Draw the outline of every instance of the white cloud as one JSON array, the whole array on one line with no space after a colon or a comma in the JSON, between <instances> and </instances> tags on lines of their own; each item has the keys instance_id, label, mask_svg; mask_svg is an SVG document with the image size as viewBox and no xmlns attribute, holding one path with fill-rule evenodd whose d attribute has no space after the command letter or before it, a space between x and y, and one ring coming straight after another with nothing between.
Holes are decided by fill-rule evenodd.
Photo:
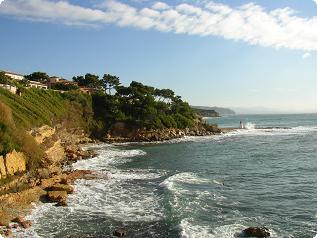
<instances>
[{"instance_id":1,"label":"white cloud","mask_svg":"<svg viewBox=\"0 0 317 238\"><path fill-rule=\"evenodd\" d=\"M317 50L317 17L301 17L297 16L295 11L289 8L280 8L270 11L265 9L259 5L254 3L250 3L235 7L210 1L196 1L199 3L183 3L173 6L163 2L157 2L142 8L138 8L128 4L123 3L117 0L106 0L100 5L90 8L72 4L64 0L10 0L3 3L0 8L0 14L10 16L39 21L43 21L73 25L81 25L98 26L106 24L115 24L122 27L133 27L144 30L149 29L165 32L171 32L179 34L185 34L205 36L215 36L230 40L246 42L253 45L258 45L268 47L294 49L309 52Z\"/></svg>"},{"instance_id":2,"label":"white cloud","mask_svg":"<svg viewBox=\"0 0 317 238\"><path fill-rule=\"evenodd\" d=\"M314 1L317 5L317 0L313 0ZM317 238L317 237L316 236L316 238Z\"/></svg>"},{"instance_id":3,"label":"white cloud","mask_svg":"<svg viewBox=\"0 0 317 238\"><path fill-rule=\"evenodd\" d=\"M5 0L0 0L0 5L3 1Z\"/></svg>"},{"instance_id":4,"label":"white cloud","mask_svg":"<svg viewBox=\"0 0 317 238\"><path fill-rule=\"evenodd\" d=\"M152 8L156 10L165 10L170 8L169 5L165 4L167 3L161 2L155 2L157 3L153 4Z\"/></svg>"},{"instance_id":5,"label":"white cloud","mask_svg":"<svg viewBox=\"0 0 317 238\"><path fill-rule=\"evenodd\" d=\"M302 57L304 59L309 58L311 55L311 53L307 52L303 54Z\"/></svg>"}]
</instances>

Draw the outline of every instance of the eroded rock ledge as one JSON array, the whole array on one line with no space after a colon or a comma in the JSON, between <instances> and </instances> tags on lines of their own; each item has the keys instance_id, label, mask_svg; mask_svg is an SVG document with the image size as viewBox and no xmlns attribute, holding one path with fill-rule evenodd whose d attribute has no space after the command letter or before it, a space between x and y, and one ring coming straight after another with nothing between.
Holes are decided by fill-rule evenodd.
<instances>
[{"instance_id":1,"label":"eroded rock ledge","mask_svg":"<svg viewBox=\"0 0 317 238\"><path fill-rule=\"evenodd\" d=\"M91 158L95 153L91 151L86 151L81 148L82 143L94 142L80 129L67 130L61 127L52 128L48 126L44 126L30 132L40 146L46 152L41 162L41 167L34 171L27 171L26 164L26 156L22 153L14 151L4 157L0 157L0 181L2 184L0 187L0 235L4 235L10 237L12 234L11 229L18 227L28 228L31 224L29 221L21 222L17 222L17 217L28 214L32 208L33 204L40 201L45 202L53 202L57 205L63 206L67 205L67 195L74 191L72 184L77 179L86 177L90 178L94 176L91 171L83 171L79 170L66 172L62 169L65 164L70 164L80 159ZM10 222L15 222L12 226L9 226Z\"/></svg>"},{"instance_id":2,"label":"eroded rock ledge","mask_svg":"<svg viewBox=\"0 0 317 238\"><path fill-rule=\"evenodd\" d=\"M121 122L117 122L110 131L103 139L103 141L109 143L132 142L145 142L164 141L168 140L181 138L185 136L201 136L214 135L222 133L222 130L215 125L210 125L199 123L195 127L191 128L179 129L172 128L160 129L153 129L149 130L136 128L129 128L125 123Z\"/></svg>"}]
</instances>

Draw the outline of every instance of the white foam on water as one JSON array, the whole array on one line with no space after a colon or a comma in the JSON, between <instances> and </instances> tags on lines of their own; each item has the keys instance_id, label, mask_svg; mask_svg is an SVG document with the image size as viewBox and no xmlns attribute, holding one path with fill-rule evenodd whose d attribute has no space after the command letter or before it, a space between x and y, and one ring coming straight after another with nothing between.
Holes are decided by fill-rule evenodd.
<instances>
[{"instance_id":1,"label":"white foam on water","mask_svg":"<svg viewBox=\"0 0 317 238\"><path fill-rule=\"evenodd\" d=\"M300 127L286 128L261 128L243 129L239 129L226 133L223 134L215 138L216 140L218 139L222 139L235 136L274 136L279 135L277 136L284 135L303 135L305 134L317 132L317 127L310 127L298 126Z\"/></svg>"},{"instance_id":2,"label":"white foam on water","mask_svg":"<svg viewBox=\"0 0 317 238\"><path fill-rule=\"evenodd\" d=\"M251 130L255 129L256 125L256 124L249 122L247 122L244 126L245 129L250 130Z\"/></svg>"},{"instance_id":3,"label":"white foam on water","mask_svg":"<svg viewBox=\"0 0 317 238\"><path fill-rule=\"evenodd\" d=\"M212 231L211 227L198 225L194 224L193 223L190 219L183 219L180 224L179 227L181 231L180 234L181 238L206 238L213 237L212 235Z\"/></svg>"},{"instance_id":4,"label":"white foam on water","mask_svg":"<svg viewBox=\"0 0 317 238\"><path fill-rule=\"evenodd\" d=\"M149 169L140 169L120 170L116 166L131 161L133 157L146 155L144 151L135 149L131 150L123 149L105 144L87 147L88 149L94 148L99 155L94 158L79 161L73 164L73 169L88 169L98 171L98 173L106 175L94 180L88 180L80 179L75 182L75 193L70 195L67 202L68 207L55 207L54 204L40 204L27 219L31 220L33 224L31 229L15 232L17 237L40 237L37 232L53 237L55 234L43 231L43 221L49 217L48 223L54 222L54 226L59 225L61 229L70 229L63 225L63 221L69 216L77 216L74 214L97 215L101 215L119 221L130 222L156 221L161 219L165 216L160 205L160 199L155 192L139 183L134 183L133 180L147 180L156 179L166 175L166 171L153 170Z\"/></svg>"},{"instance_id":5,"label":"white foam on water","mask_svg":"<svg viewBox=\"0 0 317 238\"><path fill-rule=\"evenodd\" d=\"M165 175L167 171L162 171L146 169L138 169L120 170L115 166L131 161L132 157L141 156L147 154L141 150L129 150L119 149L113 146L109 146L105 148L98 144L101 149L97 150L98 156L92 159L79 161L73 165L75 169L83 169L106 170L108 179L94 180L78 180L76 183L76 189L82 193L70 196L69 203L75 213L78 210L88 213L100 213L119 221L151 221L163 219L163 212L159 203L159 197L154 192L143 186L138 184L130 184L135 180L150 180L159 178Z\"/></svg>"},{"instance_id":6,"label":"white foam on water","mask_svg":"<svg viewBox=\"0 0 317 238\"><path fill-rule=\"evenodd\" d=\"M232 238L241 237L241 234L243 230L247 228L246 226L238 223L220 226L218 227L204 226L196 224L195 223L192 219L183 219L180 225L179 226L181 231L179 235L183 238ZM270 237L275 238L281 237L273 230L271 228L269 231L271 235L270 236Z\"/></svg>"},{"instance_id":7,"label":"white foam on water","mask_svg":"<svg viewBox=\"0 0 317 238\"><path fill-rule=\"evenodd\" d=\"M152 191L150 191L146 188L136 184L132 186L124 181L121 182L116 180L111 179L109 180L96 181L90 180L78 180L76 183L76 189L81 191L80 195L75 194L69 198L69 206L75 213L80 211L86 214L98 214L100 213L106 216L119 221L154 221L162 219L164 215L159 203L159 197Z\"/></svg>"},{"instance_id":8,"label":"white foam on water","mask_svg":"<svg viewBox=\"0 0 317 238\"><path fill-rule=\"evenodd\" d=\"M159 186L170 190L173 191L178 192L183 191L183 192L188 190L181 190L181 188L175 186L183 184L212 184L213 182L207 179L200 178L196 175L193 173L185 172L183 173L179 173L169 177L159 184Z\"/></svg>"},{"instance_id":9,"label":"white foam on water","mask_svg":"<svg viewBox=\"0 0 317 238\"><path fill-rule=\"evenodd\" d=\"M54 207L54 204L41 204L33 206L35 207L31 214L25 217L26 220L30 220L32 221L32 225L30 228L26 229L19 228L17 229L12 229L14 237L19 238L29 238L27 237L34 238L41 238L41 236L39 236L36 230L40 227L41 218L46 214L53 209L56 209L56 207Z\"/></svg>"},{"instance_id":10,"label":"white foam on water","mask_svg":"<svg viewBox=\"0 0 317 238\"><path fill-rule=\"evenodd\" d=\"M98 156L90 159L82 160L78 161L71 166L75 169L100 170L110 168L108 167L113 166L125 163L132 160L129 160L129 158L146 155L146 152L145 152L141 150L134 149L136 150L121 150L110 146L102 150L97 150Z\"/></svg>"},{"instance_id":11,"label":"white foam on water","mask_svg":"<svg viewBox=\"0 0 317 238\"><path fill-rule=\"evenodd\" d=\"M161 177L166 175L167 173L167 171L163 170L143 169L133 169L123 170L119 170L115 169L117 170L110 170L107 174L108 178L122 181L125 180L151 180L161 178Z\"/></svg>"}]
</instances>

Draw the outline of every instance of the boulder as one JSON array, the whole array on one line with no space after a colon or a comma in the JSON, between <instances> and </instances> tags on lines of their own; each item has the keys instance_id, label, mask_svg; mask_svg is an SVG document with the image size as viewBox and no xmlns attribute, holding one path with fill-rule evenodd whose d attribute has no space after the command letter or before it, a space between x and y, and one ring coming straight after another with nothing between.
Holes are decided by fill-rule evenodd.
<instances>
[{"instance_id":1,"label":"boulder","mask_svg":"<svg viewBox=\"0 0 317 238\"><path fill-rule=\"evenodd\" d=\"M6 178L7 174L5 166L5 162L3 156L0 156L0 179L2 179Z\"/></svg>"},{"instance_id":2,"label":"boulder","mask_svg":"<svg viewBox=\"0 0 317 238\"><path fill-rule=\"evenodd\" d=\"M13 233L11 229L9 229L4 232L5 237L9 237L9 238L13 237Z\"/></svg>"},{"instance_id":3,"label":"boulder","mask_svg":"<svg viewBox=\"0 0 317 238\"><path fill-rule=\"evenodd\" d=\"M65 191L49 191L47 194L47 199L51 202L56 202L58 206L66 206L67 204L66 199L67 201L67 192Z\"/></svg>"},{"instance_id":4,"label":"boulder","mask_svg":"<svg viewBox=\"0 0 317 238\"><path fill-rule=\"evenodd\" d=\"M113 233L114 236L119 237L125 237L127 235L127 231L125 229L119 228L121 229L116 229Z\"/></svg>"},{"instance_id":5,"label":"boulder","mask_svg":"<svg viewBox=\"0 0 317 238\"><path fill-rule=\"evenodd\" d=\"M24 217L20 216L17 217L11 220L13 222L19 223L20 224L25 221Z\"/></svg>"},{"instance_id":6,"label":"boulder","mask_svg":"<svg viewBox=\"0 0 317 238\"><path fill-rule=\"evenodd\" d=\"M245 237L250 237L263 238L270 237L270 233L268 228L264 227L250 227L242 231L242 235Z\"/></svg>"},{"instance_id":7,"label":"boulder","mask_svg":"<svg viewBox=\"0 0 317 238\"><path fill-rule=\"evenodd\" d=\"M52 186L47 189L49 191L66 191L67 193L68 194L72 194L74 192L74 188L70 185L62 184L56 184Z\"/></svg>"},{"instance_id":8,"label":"boulder","mask_svg":"<svg viewBox=\"0 0 317 238\"><path fill-rule=\"evenodd\" d=\"M17 173L18 172L24 172L26 169L26 159L24 154L20 152L16 152L14 149L14 151L6 155L5 159L5 163L6 171L7 175L13 175Z\"/></svg>"},{"instance_id":9,"label":"boulder","mask_svg":"<svg viewBox=\"0 0 317 238\"><path fill-rule=\"evenodd\" d=\"M40 168L42 169L38 169L37 172L38 178L42 179L46 179L50 178L50 173L49 169L45 168Z\"/></svg>"},{"instance_id":10,"label":"boulder","mask_svg":"<svg viewBox=\"0 0 317 238\"><path fill-rule=\"evenodd\" d=\"M20 223L20 225L25 229L29 228L30 226L31 228L32 222L28 220L26 220Z\"/></svg>"}]
</instances>

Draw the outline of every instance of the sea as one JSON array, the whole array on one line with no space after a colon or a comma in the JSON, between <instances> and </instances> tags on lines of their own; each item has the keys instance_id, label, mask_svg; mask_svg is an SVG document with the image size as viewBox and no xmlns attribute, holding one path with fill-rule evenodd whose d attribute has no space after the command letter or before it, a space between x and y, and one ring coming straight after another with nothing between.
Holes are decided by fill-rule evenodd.
<instances>
[{"instance_id":1,"label":"sea","mask_svg":"<svg viewBox=\"0 0 317 238\"><path fill-rule=\"evenodd\" d=\"M99 175L97 179L89 180L77 180L75 184L75 193L69 196L67 207L57 207L53 204L37 204L32 214L26 217L34 222L30 230L15 230L15 237L112 237L113 231L119 228L125 229L127 233L126 237L195 238L230 238L243 236L241 231L248 227L268 227L272 237L287 238L317 238L317 114L298 114L296 115L243 115L225 116L218 118L206 118L206 122L228 128L238 128L241 120L246 128L219 135L199 137L190 137L158 143L92 144L84 148L96 150L98 157L80 161L72 165L72 169L83 169L94 170Z\"/></svg>"}]
</instances>

